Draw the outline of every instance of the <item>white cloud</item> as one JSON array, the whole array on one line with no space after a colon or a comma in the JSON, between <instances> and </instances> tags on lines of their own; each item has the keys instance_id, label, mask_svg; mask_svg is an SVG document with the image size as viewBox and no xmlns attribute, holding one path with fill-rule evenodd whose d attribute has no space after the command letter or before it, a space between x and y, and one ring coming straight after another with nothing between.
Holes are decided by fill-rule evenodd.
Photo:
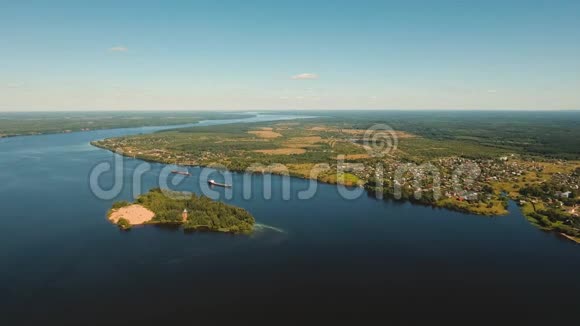
<instances>
[{"instance_id":1,"label":"white cloud","mask_svg":"<svg viewBox=\"0 0 580 326\"><path fill-rule=\"evenodd\" d=\"M123 46L116 46L109 48L109 51L112 52L127 52L129 49L127 47Z\"/></svg>"},{"instance_id":2,"label":"white cloud","mask_svg":"<svg viewBox=\"0 0 580 326\"><path fill-rule=\"evenodd\" d=\"M312 73L304 73L296 75L295 75L291 77L291 79L298 80L312 80L317 79L320 77L316 74Z\"/></svg>"},{"instance_id":3,"label":"white cloud","mask_svg":"<svg viewBox=\"0 0 580 326\"><path fill-rule=\"evenodd\" d=\"M487 90L487 93L497 93L498 91L494 89L491 89Z\"/></svg>"}]
</instances>

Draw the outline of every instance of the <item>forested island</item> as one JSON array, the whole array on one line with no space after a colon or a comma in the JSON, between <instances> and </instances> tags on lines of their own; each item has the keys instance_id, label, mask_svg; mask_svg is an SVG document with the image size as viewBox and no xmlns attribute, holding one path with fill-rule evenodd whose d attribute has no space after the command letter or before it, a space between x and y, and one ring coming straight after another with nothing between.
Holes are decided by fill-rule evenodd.
<instances>
[{"instance_id":1,"label":"forested island","mask_svg":"<svg viewBox=\"0 0 580 326\"><path fill-rule=\"evenodd\" d=\"M156 188L142 195L133 203L122 201L114 203L108 214L109 220L118 225L121 229L128 230L134 225L149 224L163 224L180 225L187 231L203 231L239 234L246 234L252 232L255 221L254 217L244 209L213 200L207 197L189 193L178 193Z\"/></svg>"}]
</instances>

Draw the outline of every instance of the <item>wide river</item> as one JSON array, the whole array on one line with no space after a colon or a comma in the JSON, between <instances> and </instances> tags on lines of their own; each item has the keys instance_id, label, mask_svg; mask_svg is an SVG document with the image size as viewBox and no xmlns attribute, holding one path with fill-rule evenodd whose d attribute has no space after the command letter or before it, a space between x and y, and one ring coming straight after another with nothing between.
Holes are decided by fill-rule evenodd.
<instances>
[{"instance_id":1,"label":"wide river","mask_svg":"<svg viewBox=\"0 0 580 326\"><path fill-rule=\"evenodd\" d=\"M0 139L0 323L6 325L56 321L78 324L105 324L138 321L159 321L171 324L229 319L248 322L264 320L276 323L292 319L323 322L338 318L356 323L375 317L383 322L428 323L453 319L492 322L531 322L577 321L580 304L580 246L556 235L539 230L528 223L512 202L509 216L490 218L377 199L364 195L352 200L343 199L335 186L320 184L314 198L299 200L296 193L307 188L309 181L292 178L290 200L284 200L281 189L282 177L272 176L272 197L263 197L262 176L253 177L251 199L242 197L243 174L233 174L233 197L225 201L249 210L262 226L251 236L198 233L188 234L179 229L146 226L123 232L106 220L106 213L114 200L132 200L133 171L144 162L129 158L123 159L124 185L120 194L111 200L103 200L94 195L89 184L90 171L101 162L114 162L114 153L90 146L89 141L117 136L158 131L169 127L147 127ZM150 170L144 173L142 191L155 187L164 164L150 164ZM194 175L175 187L200 193L200 168L189 168ZM282 116L258 116L257 118L223 121L204 121L198 125L289 119ZM104 185L112 185L113 173L105 173L99 181Z\"/></svg>"}]
</instances>

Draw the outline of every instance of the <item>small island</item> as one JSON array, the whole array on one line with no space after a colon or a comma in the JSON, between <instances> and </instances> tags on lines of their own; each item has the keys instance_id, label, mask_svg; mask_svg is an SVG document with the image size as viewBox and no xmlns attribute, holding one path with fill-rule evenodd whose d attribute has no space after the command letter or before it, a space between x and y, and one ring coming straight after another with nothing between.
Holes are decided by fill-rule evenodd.
<instances>
[{"instance_id":1,"label":"small island","mask_svg":"<svg viewBox=\"0 0 580 326\"><path fill-rule=\"evenodd\" d=\"M252 232L255 221L254 217L244 209L213 200L207 197L193 194L174 193L156 188L142 195L133 203L122 201L114 203L108 214L108 219L124 230L130 230L134 225L153 224L163 224L180 225L187 231L202 231L238 234L247 234Z\"/></svg>"}]
</instances>

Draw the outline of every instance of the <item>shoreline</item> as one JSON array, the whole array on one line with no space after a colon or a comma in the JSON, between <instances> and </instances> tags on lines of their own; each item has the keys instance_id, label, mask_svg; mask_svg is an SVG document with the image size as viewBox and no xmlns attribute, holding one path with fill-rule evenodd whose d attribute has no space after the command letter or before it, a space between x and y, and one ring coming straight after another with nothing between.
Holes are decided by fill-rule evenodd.
<instances>
[{"instance_id":1,"label":"shoreline","mask_svg":"<svg viewBox=\"0 0 580 326\"><path fill-rule=\"evenodd\" d=\"M560 232L559 234L564 237L578 244L580 244L580 238L568 235L564 233L562 233Z\"/></svg>"},{"instance_id":2,"label":"shoreline","mask_svg":"<svg viewBox=\"0 0 580 326\"><path fill-rule=\"evenodd\" d=\"M500 217L509 214L509 210L505 209L505 212L494 214L473 210L466 207L452 206L445 205L443 204L423 203L419 201L408 199L404 200L400 200L386 194L382 200L391 200L401 202L408 202L414 205L436 208L469 215L469 214L474 215L490 217ZM264 175L269 174L279 176L286 176L304 180L314 180L321 183L331 185L340 185L354 188L358 187L362 188L372 197L373 192L365 187L365 185L353 185L343 184L310 178L302 175L290 173L286 174L279 173L275 171L261 172L257 171L253 171L252 174L259 174ZM92 146L126 157L141 160L145 162L169 165L170 163L152 159L139 157L140 156L131 156L124 153L120 153L110 148L97 144L99 140L89 142ZM215 167L203 165L197 165L183 164L178 166L197 168L215 168ZM234 169L227 169L227 171L234 173L245 173L246 171ZM376 200L380 199L375 197Z\"/></svg>"}]
</instances>

